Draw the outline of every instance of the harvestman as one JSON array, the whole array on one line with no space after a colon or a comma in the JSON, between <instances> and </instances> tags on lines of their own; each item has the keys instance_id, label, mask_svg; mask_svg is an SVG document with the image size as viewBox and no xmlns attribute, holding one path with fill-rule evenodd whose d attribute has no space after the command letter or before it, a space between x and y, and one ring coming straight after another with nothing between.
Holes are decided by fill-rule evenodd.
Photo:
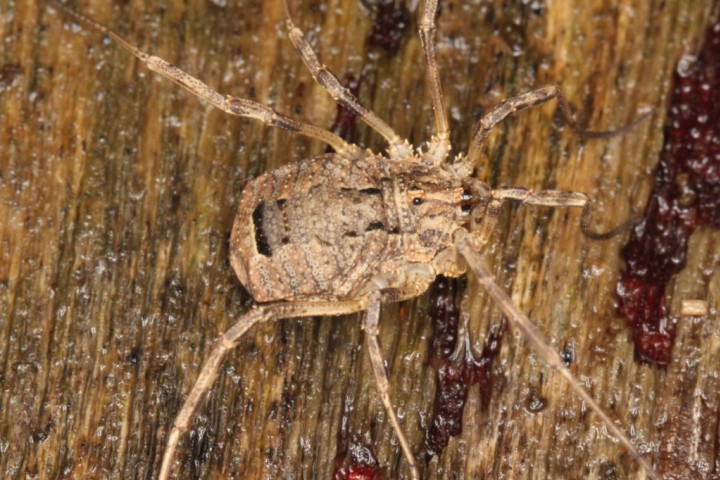
<instances>
[{"instance_id":1,"label":"harvestman","mask_svg":"<svg viewBox=\"0 0 720 480\"><path fill-rule=\"evenodd\" d=\"M258 323L292 317L342 315L366 311L363 326L371 363L380 396L414 479L419 479L417 464L390 400L390 388L377 336L381 304L409 299L423 293L438 275L459 276L469 268L510 320L552 368L557 369L652 478L658 478L649 464L565 366L560 355L498 285L478 252L486 245L506 199L533 205L583 208L581 230L593 239L609 238L628 225L600 235L589 230L590 201L584 193L551 190L535 192L517 187L495 189L471 176L492 129L512 113L556 99L569 126L587 137L602 137L618 133L579 130L566 100L556 86L547 86L506 100L482 118L475 131L467 155L458 155L453 163L446 163L450 151L449 128L444 106L435 49L437 0L427 0L418 26L427 65L427 80L433 104L436 132L424 150L414 148L342 86L336 77L319 61L301 30L296 27L285 2L288 35L313 77L341 105L355 114L388 141L387 157L351 145L329 131L295 120L250 100L222 95L207 85L160 58L144 52L105 27L54 0L49 0L76 20L107 35L157 73L168 78L214 106L230 114L253 118L330 144L335 152L285 165L248 182L242 195L230 238L231 263L241 283L259 303L218 339L177 417L168 439L159 478L168 479L178 444L217 377L223 360L249 329ZM642 117L621 130L634 126Z\"/></svg>"}]
</instances>

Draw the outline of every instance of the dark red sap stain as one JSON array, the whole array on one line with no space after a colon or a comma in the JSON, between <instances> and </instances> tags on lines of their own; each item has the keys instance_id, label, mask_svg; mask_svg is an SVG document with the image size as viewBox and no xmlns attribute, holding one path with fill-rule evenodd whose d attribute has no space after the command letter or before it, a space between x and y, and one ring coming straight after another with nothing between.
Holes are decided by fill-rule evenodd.
<instances>
[{"instance_id":1,"label":"dark red sap stain","mask_svg":"<svg viewBox=\"0 0 720 480\"><path fill-rule=\"evenodd\" d=\"M441 276L437 278L430 291L429 313L433 322L434 336L430 360L431 365L437 370L437 388L431 424L425 435L425 448L428 456L437 455L447 446L450 437L462 433L462 416L469 389L474 383L480 385L481 401L484 409L489 404L492 381L491 369L493 361L500 349L501 339L506 327L505 320L491 331L479 358L475 358L469 348L461 346L459 358L452 358L458 342L458 328L460 316L460 304L466 285L465 278L449 278Z\"/></svg>"},{"instance_id":2,"label":"dark red sap stain","mask_svg":"<svg viewBox=\"0 0 720 480\"><path fill-rule=\"evenodd\" d=\"M347 466L342 466L338 469L335 470L333 479L338 480L381 480L382 476L380 475L378 467L376 465L370 466L364 466L356 463L352 463ZM365 446L360 444L355 446L362 448Z\"/></svg>"},{"instance_id":3,"label":"dark red sap stain","mask_svg":"<svg viewBox=\"0 0 720 480\"><path fill-rule=\"evenodd\" d=\"M382 48L387 51L390 55L394 55L398 50L401 42L410 24L411 16L409 11L405 5L405 2L396 0L383 0L379 1L375 0L365 0L363 3L369 8L375 10L375 20L368 40L370 45Z\"/></svg>"},{"instance_id":4,"label":"dark red sap stain","mask_svg":"<svg viewBox=\"0 0 720 480\"><path fill-rule=\"evenodd\" d=\"M330 130L347 142L354 143L357 129L357 117L349 110L343 107L338 102L336 117ZM350 73L346 73L343 77L342 83L344 87L348 89L355 97L359 97L360 86L361 82ZM329 146L327 151L333 151Z\"/></svg>"},{"instance_id":5,"label":"dark red sap stain","mask_svg":"<svg viewBox=\"0 0 720 480\"><path fill-rule=\"evenodd\" d=\"M348 414L352 407L351 401L347 396L343 406L343 413L337 438L338 447L336 456L334 461L335 465L333 475L333 480L382 480L383 477L379 468L377 459L371 447L361 440L360 436L350 433Z\"/></svg>"},{"instance_id":6,"label":"dark red sap stain","mask_svg":"<svg viewBox=\"0 0 720 480\"><path fill-rule=\"evenodd\" d=\"M382 476L372 448L363 442L356 435L351 438L346 440L341 446L335 459L335 466L332 479L336 480L382 480Z\"/></svg>"},{"instance_id":7,"label":"dark red sap stain","mask_svg":"<svg viewBox=\"0 0 720 480\"><path fill-rule=\"evenodd\" d=\"M665 291L668 281L685 266L689 235L699 226L720 227L720 24L716 24L708 30L703 50L689 72L675 73L673 94L665 135L665 143L656 175L655 187L645 213L644 222L636 229L622 252L627 263L617 287L620 314L625 317L633 332L637 360L663 365L669 362L675 334L675 323L670 319L665 301Z\"/></svg>"}]
</instances>

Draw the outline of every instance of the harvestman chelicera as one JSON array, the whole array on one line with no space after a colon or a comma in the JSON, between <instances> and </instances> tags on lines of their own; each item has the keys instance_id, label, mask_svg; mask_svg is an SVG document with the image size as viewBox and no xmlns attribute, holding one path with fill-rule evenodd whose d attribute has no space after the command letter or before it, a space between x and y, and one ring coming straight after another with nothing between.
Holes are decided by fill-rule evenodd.
<instances>
[{"instance_id":1,"label":"harvestman chelicera","mask_svg":"<svg viewBox=\"0 0 720 480\"><path fill-rule=\"evenodd\" d=\"M571 127L586 137L606 137L632 127L646 116L619 130L603 132L579 130L567 101L556 86L547 86L506 100L483 117L473 135L468 152L447 163L450 150L449 133L435 52L437 0L427 0L418 27L427 65L427 80L433 104L436 131L424 150L414 148L349 92L317 58L301 30L295 26L285 1L288 35L314 79L341 105L358 116L389 143L386 157L350 144L328 130L300 122L250 100L222 95L201 81L156 56L145 53L109 29L53 0L48 0L76 20L107 35L157 73L169 79L223 111L238 116L248 117L316 139L330 145L336 152L291 163L249 181L242 194L230 241L231 264L242 284L259 303L218 339L172 426L163 458L159 479L169 478L178 444L217 377L223 360L251 327L262 322L293 317L341 315L366 311L363 324L370 360L381 399L414 479L420 478L415 457L402 430L390 398L390 387L377 336L381 304L408 299L422 294L438 275L458 276L470 269L508 318L552 368L556 369L653 479L658 477L628 438L603 411L564 364L560 355L499 286L479 253L490 237L506 199L533 205L582 208L581 230L593 239L609 238L631 224L626 224L610 232L597 235L589 229L590 202L587 195L578 192L549 190L536 192L520 187L494 189L472 176L492 129L514 112L557 99L562 114Z\"/></svg>"}]
</instances>

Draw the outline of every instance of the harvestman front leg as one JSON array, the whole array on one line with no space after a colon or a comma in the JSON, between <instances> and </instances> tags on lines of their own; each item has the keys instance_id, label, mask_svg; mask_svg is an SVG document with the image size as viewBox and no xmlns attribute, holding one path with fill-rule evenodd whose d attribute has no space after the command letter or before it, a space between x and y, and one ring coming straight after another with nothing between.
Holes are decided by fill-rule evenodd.
<instances>
[{"instance_id":1,"label":"harvestman front leg","mask_svg":"<svg viewBox=\"0 0 720 480\"><path fill-rule=\"evenodd\" d=\"M382 294L379 292L375 292L370 297L364 321L364 327L370 360L380 397L387 412L396 435L399 441L405 457L410 466L413 480L419 479L415 458L408 444L400 425L390 397L390 385L384 363L380 345L378 340L379 330L379 322Z\"/></svg>"},{"instance_id":2,"label":"harvestman front leg","mask_svg":"<svg viewBox=\"0 0 720 480\"><path fill-rule=\"evenodd\" d=\"M364 310L367 306L367 299L332 302L290 302L256 306L239 320L217 340L192 389L176 418L169 436L163 457L159 480L166 480L169 476L173 458L181 436L186 433L205 396L216 380L225 356L238 345L243 336L250 328L259 323L295 317L344 315Z\"/></svg>"},{"instance_id":3,"label":"harvestman front leg","mask_svg":"<svg viewBox=\"0 0 720 480\"><path fill-rule=\"evenodd\" d=\"M507 199L519 201L524 204L557 207L581 207L583 210L580 224L583 234L594 240L605 240L613 237L625 230L637 224L639 220L630 220L607 232L598 233L590 230L590 217L592 205L588 196L584 193L580 192L557 190L547 190L535 192L523 187L508 187L492 191L493 198L502 202Z\"/></svg>"},{"instance_id":4,"label":"harvestman front leg","mask_svg":"<svg viewBox=\"0 0 720 480\"><path fill-rule=\"evenodd\" d=\"M565 365L561 357L548 340L518 307L514 303L510 297L497 285L490 269L479 254L473 248L473 239L467 231L460 229L455 237L455 243L459 252L466 261L470 270L474 273L478 280L505 314L509 322L523 333L523 337L529 341L547 363L561 374L592 411L599 416L610 431L642 466L651 478L659 480L651 465L645 460L629 439L604 412L576 378Z\"/></svg>"},{"instance_id":5,"label":"harvestman front leg","mask_svg":"<svg viewBox=\"0 0 720 480\"><path fill-rule=\"evenodd\" d=\"M436 124L436 130L435 135L429 143L428 154L436 165L444 161L450 149L449 128L444 102L435 48L436 20L438 5L438 0L426 0L419 28L420 37L426 59L428 84L432 101Z\"/></svg>"},{"instance_id":6,"label":"harvestman front leg","mask_svg":"<svg viewBox=\"0 0 720 480\"><path fill-rule=\"evenodd\" d=\"M536 192L523 187L507 187L492 191L490 200L487 207L482 213L482 218L477 228L470 233L469 239L475 251L480 251L488 241L497 222L501 208L506 200L513 200L530 205L557 207L579 207L583 209L580 225L582 233L593 240L604 240L612 238L623 231L636 225L639 220L630 220L607 232L595 232L590 229L590 217L592 205L588 196L580 192L557 190L545 190Z\"/></svg>"},{"instance_id":7,"label":"harvestman front leg","mask_svg":"<svg viewBox=\"0 0 720 480\"><path fill-rule=\"evenodd\" d=\"M490 112L482 117L475 132L466 158L456 164L455 168L460 176L470 176L474 168L478 163L490 133L495 127L509 116L519 111L540 105L556 98L563 116L570 127L584 137L593 138L607 138L624 132L632 128L645 119L651 112L643 114L629 124L613 130L601 131L583 130L578 127L571 110L567 99L557 86L549 85L506 100L499 105Z\"/></svg>"}]
</instances>

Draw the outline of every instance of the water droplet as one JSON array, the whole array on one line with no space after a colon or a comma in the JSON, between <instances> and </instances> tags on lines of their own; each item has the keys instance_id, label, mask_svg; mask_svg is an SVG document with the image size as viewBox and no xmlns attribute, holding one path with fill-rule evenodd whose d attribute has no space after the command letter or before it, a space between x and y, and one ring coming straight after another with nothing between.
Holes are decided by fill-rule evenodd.
<instances>
[{"instance_id":1,"label":"water droplet","mask_svg":"<svg viewBox=\"0 0 720 480\"><path fill-rule=\"evenodd\" d=\"M693 66L697 60L696 56L689 54L684 54L680 59L677 65L677 72L681 77L685 77L689 76L692 72L691 71Z\"/></svg>"}]
</instances>

